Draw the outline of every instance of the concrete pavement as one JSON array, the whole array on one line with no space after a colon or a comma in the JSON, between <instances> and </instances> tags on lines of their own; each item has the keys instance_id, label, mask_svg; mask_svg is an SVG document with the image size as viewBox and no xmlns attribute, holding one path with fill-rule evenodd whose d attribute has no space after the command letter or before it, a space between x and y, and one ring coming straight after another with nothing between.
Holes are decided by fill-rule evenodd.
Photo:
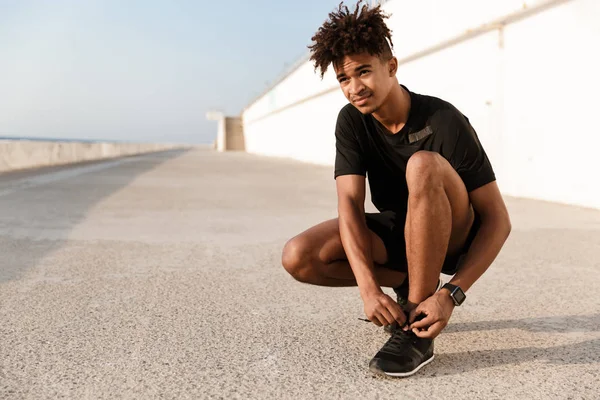
<instances>
[{"instance_id":1,"label":"concrete pavement","mask_svg":"<svg viewBox=\"0 0 600 400\"><path fill-rule=\"evenodd\" d=\"M496 262L468 294L466 304L454 312L451 323L436 341L436 360L411 378L400 380L376 378L367 370L368 362L388 337L381 329L361 321L363 307L356 288L325 288L296 283L280 265L281 248L287 239L318 222L337 216L333 168L236 153L195 150L158 153L104 162L0 175L0 399L71 398L75 399L228 398L332 399L451 398L595 399L600 396L600 211L508 198L514 232Z\"/></svg>"}]
</instances>

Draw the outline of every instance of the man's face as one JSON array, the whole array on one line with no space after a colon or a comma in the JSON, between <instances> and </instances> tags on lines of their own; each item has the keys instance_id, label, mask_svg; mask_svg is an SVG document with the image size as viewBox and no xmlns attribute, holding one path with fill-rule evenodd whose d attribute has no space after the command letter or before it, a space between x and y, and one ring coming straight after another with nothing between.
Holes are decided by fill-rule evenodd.
<instances>
[{"instance_id":1,"label":"man's face","mask_svg":"<svg viewBox=\"0 0 600 400\"><path fill-rule=\"evenodd\" d=\"M367 53L351 55L346 56L338 63L334 67L338 81L343 92L347 99L360 111L364 114L369 114L375 112L381 105L387 97L391 88L393 81L389 63L381 61L379 57L373 56Z\"/></svg>"}]
</instances>

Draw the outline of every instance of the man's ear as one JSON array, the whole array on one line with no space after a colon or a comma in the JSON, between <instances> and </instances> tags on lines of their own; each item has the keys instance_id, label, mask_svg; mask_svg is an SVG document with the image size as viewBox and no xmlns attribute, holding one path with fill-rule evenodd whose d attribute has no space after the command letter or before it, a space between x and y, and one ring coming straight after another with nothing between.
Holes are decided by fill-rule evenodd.
<instances>
[{"instance_id":1,"label":"man's ear","mask_svg":"<svg viewBox=\"0 0 600 400\"><path fill-rule=\"evenodd\" d=\"M390 77L394 77L396 75L398 68L398 61L396 57L392 57L388 62L388 67L389 75Z\"/></svg>"}]
</instances>

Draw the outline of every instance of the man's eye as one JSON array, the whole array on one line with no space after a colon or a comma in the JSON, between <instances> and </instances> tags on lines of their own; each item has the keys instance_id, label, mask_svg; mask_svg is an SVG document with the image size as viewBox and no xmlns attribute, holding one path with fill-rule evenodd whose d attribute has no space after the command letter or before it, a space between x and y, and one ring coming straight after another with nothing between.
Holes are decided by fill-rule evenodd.
<instances>
[{"instance_id":1,"label":"man's eye","mask_svg":"<svg viewBox=\"0 0 600 400\"><path fill-rule=\"evenodd\" d=\"M363 73L367 73L371 71L368 70L362 70L361 72L361 76Z\"/></svg>"},{"instance_id":2,"label":"man's eye","mask_svg":"<svg viewBox=\"0 0 600 400\"><path fill-rule=\"evenodd\" d=\"M341 78L339 81L339 83L341 83L345 81L346 80L348 79L346 78Z\"/></svg>"}]
</instances>

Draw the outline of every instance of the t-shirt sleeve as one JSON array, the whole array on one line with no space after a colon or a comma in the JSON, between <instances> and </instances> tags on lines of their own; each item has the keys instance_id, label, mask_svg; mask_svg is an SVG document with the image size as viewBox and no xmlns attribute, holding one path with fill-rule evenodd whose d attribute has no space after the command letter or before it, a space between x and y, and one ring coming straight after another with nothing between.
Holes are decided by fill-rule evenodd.
<instances>
[{"instance_id":1,"label":"t-shirt sleeve","mask_svg":"<svg viewBox=\"0 0 600 400\"><path fill-rule=\"evenodd\" d=\"M457 110L453 110L447 121L448 135L449 142L445 144L447 159L460 176L469 192L496 180L495 173L484 149L474 129L466 117Z\"/></svg>"},{"instance_id":2,"label":"t-shirt sleeve","mask_svg":"<svg viewBox=\"0 0 600 400\"><path fill-rule=\"evenodd\" d=\"M347 110L345 108L340 111L337 119L335 131L336 143L336 151L334 173L334 179L341 175L345 175L354 174L366 176L366 167L364 154L357 139L355 130L350 122L351 120L347 114Z\"/></svg>"}]
</instances>

